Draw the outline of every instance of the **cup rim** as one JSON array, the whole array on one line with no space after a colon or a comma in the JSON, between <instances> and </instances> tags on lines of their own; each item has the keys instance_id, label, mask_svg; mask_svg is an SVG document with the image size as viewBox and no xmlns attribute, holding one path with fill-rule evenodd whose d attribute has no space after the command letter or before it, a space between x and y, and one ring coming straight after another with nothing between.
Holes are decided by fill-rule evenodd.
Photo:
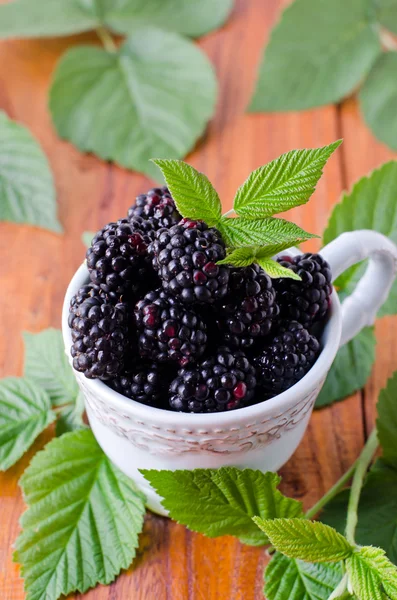
<instances>
[{"instance_id":1,"label":"cup rim","mask_svg":"<svg viewBox=\"0 0 397 600\"><path fill-rule=\"evenodd\" d=\"M284 409L294 404L311 392L315 390L325 377L334 359L340 344L342 324L340 301L334 288L333 290L330 311L330 315L321 339L323 347L318 359L310 370L303 378L290 388L274 397L249 406L230 411L211 413L180 413L160 408L148 406L128 398L112 389L99 379L89 379L72 368L76 379L84 383L93 395L100 398L119 412L133 416L138 419L156 421L163 425L169 425L189 428L214 427L233 425L240 420L255 422L257 417L273 416L275 412L281 414ZM71 365L70 349L72 342L68 321L70 300L80 287L88 283L89 277L87 266L84 262L74 274L69 284L65 295L62 312L62 331L66 354ZM282 253L293 255L299 253L298 249L292 248Z\"/></svg>"}]
</instances>

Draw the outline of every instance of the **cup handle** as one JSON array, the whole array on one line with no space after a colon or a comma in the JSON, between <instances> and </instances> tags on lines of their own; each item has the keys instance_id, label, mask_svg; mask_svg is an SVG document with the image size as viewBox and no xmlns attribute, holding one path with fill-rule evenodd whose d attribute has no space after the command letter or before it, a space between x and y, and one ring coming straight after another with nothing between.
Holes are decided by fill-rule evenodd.
<instances>
[{"instance_id":1,"label":"cup handle","mask_svg":"<svg viewBox=\"0 0 397 600\"><path fill-rule=\"evenodd\" d=\"M373 324L378 311L387 298L397 272L397 246L387 237L375 231L369 230L359 230L351 232L345 232L322 249L321 254L330 264L334 280L349 267L365 259L369 259L368 267L353 292L342 304L342 331L340 345L344 345L359 333L363 327Z\"/></svg>"}]
</instances>

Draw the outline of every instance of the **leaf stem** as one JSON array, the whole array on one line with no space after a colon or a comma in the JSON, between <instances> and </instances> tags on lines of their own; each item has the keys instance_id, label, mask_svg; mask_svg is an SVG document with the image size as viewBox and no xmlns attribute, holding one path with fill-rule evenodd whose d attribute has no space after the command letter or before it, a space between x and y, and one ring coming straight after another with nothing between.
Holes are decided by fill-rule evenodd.
<instances>
[{"instance_id":1,"label":"leaf stem","mask_svg":"<svg viewBox=\"0 0 397 600\"><path fill-rule=\"evenodd\" d=\"M345 534L347 539L351 544L355 544L355 533L358 520L358 507L361 491L366 474L374 455L377 450L379 445L376 427L370 435L358 460L354 474L349 499L347 515L347 521Z\"/></svg>"},{"instance_id":2,"label":"leaf stem","mask_svg":"<svg viewBox=\"0 0 397 600\"><path fill-rule=\"evenodd\" d=\"M231 209L222 215L223 217L227 217L231 215L233 212L234 214L234 208Z\"/></svg>"},{"instance_id":3,"label":"leaf stem","mask_svg":"<svg viewBox=\"0 0 397 600\"><path fill-rule=\"evenodd\" d=\"M110 34L104 27L101 26L96 29L96 32L104 47L107 51L111 53L115 53L117 51L117 47L111 35Z\"/></svg>"},{"instance_id":4,"label":"leaf stem","mask_svg":"<svg viewBox=\"0 0 397 600\"><path fill-rule=\"evenodd\" d=\"M327 491L323 497L318 500L305 514L306 519L311 519L343 489L348 482L352 477L354 473L358 463L360 459L360 456L351 466L331 488Z\"/></svg>"}]
</instances>

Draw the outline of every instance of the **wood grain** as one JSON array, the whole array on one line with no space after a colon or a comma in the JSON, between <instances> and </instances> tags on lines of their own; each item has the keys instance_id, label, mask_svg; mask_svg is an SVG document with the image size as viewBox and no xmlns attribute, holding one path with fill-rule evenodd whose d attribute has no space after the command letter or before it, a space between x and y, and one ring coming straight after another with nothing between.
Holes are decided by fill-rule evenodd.
<instances>
[{"instance_id":1,"label":"wood grain","mask_svg":"<svg viewBox=\"0 0 397 600\"><path fill-rule=\"evenodd\" d=\"M21 334L23 330L38 331L49 326L60 327L61 303L67 283L82 259L84 250L80 238L82 231L97 229L105 223L124 214L136 195L151 186L146 178L80 153L70 145L58 139L51 124L46 101L51 74L60 55L72 44L97 43L95 36L90 34L66 39L0 42L0 109L27 126L40 141L50 161L56 180L60 218L65 228L65 235L60 236L29 227L0 224L0 376L21 374L23 349ZM363 124L355 101L350 99L340 107L331 106L302 113L254 115L245 112L252 90L261 52L283 3L276 0L239 0L228 24L221 30L202 39L200 44L215 65L220 84L220 92L217 113L206 134L188 160L211 178L223 200L225 210L230 207L234 192L250 171L290 149L324 145L340 137L345 137L344 149L332 158L310 204L294 210L290 217L307 230L321 233L332 205L337 201L342 189L392 155L374 140ZM84 600L254 600L262 598L263 568L267 560L265 550L243 546L231 538L208 539L170 521L148 514L141 539L139 555L133 566L108 587L100 586L84 595ZM395 319L384 319L377 327L379 343L376 368L363 394L356 394L345 401L314 414L304 440L291 460L282 470L284 491L310 505L334 482L359 454L368 430L373 424L376 395L396 363L397 355L394 338L397 331ZM12 563L12 544L18 532L18 519L24 506L16 483L34 451L0 477L0 599L21 600L25 597L17 566ZM52 435L50 430L40 437L33 450L40 448ZM319 244L309 243L308 248L317 249Z\"/></svg>"}]
</instances>

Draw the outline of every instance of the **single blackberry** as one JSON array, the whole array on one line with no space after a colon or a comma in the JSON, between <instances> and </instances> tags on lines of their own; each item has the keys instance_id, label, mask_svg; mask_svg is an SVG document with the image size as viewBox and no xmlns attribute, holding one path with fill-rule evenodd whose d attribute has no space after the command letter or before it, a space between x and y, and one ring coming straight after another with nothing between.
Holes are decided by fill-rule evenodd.
<instances>
[{"instance_id":1,"label":"single blackberry","mask_svg":"<svg viewBox=\"0 0 397 600\"><path fill-rule=\"evenodd\" d=\"M252 403L256 384L255 370L242 351L233 351L226 347L220 347L215 355L203 361L197 365L189 365L180 369L177 376L171 384L170 389L170 408L176 411L196 413L217 412L231 410L244 407Z\"/></svg>"},{"instance_id":2,"label":"single blackberry","mask_svg":"<svg viewBox=\"0 0 397 600\"><path fill-rule=\"evenodd\" d=\"M71 329L72 341L71 354L73 358L73 367L78 371L83 373L88 378L97 378L105 380L118 375L123 368L124 358L129 346L128 325L128 307L126 303L120 302L113 304L107 298L96 286L85 286L71 300L68 324Z\"/></svg>"},{"instance_id":3,"label":"single blackberry","mask_svg":"<svg viewBox=\"0 0 397 600\"><path fill-rule=\"evenodd\" d=\"M218 229L208 227L204 222L184 219L179 224L167 229L159 230L156 235L156 240L149 247L149 253L153 258L153 266L158 272L164 289L180 299L183 303L190 304L199 303L210 304L226 295L230 269L226 266L218 266L216 262L226 257L225 245Z\"/></svg>"},{"instance_id":4,"label":"single blackberry","mask_svg":"<svg viewBox=\"0 0 397 600\"><path fill-rule=\"evenodd\" d=\"M281 321L279 329L276 335L264 348L260 354L254 361L257 371L258 384L263 387L265 391L274 395L280 393L294 385L309 371L317 359L320 351L319 341L313 336L297 321Z\"/></svg>"},{"instance_id":5,"label":"single blackberry","mask_svg":"<svg viewBox=\"0 0 397 600\"><path fill-rule=\"evenodd\" d=\"M146 194L142 194L137 197L134 205L129 208L127 217L131 220L139 216L150 223L155 231L161 228L169 228L178 223L182 218L177 209L174 201L167 187L163 187L150 189Z\"/></svg>"},{"instance_id":6,"label":"single blackberry","mask_svg":"<svg viewBox=\"0 0 397 600\"><path fill-rule=\"evenodd\" d=\"M328 312L332 290L332 276L329 264L318 254L305 253L294 257L286 256L277 257L278 262L284 267L292 270L301 277L301 281L284 278L277 279L274 284L277 295L277 301L280 305L281 317L289 319L293 319L307 326L316 321L322 320Z\"/></svg>"},{"instance_id":7,"label":"single blackberry","mask_svg":"<svg viewBox=\"0 0 397 600\"><path fill-rule=\"evenodd\" d=\"M147 405L160 407L167 391L164 382L164 373L160 371L160 367L155 363L149 364L136 364L132 368L113 379L107 383L111 388L130 399Z\"/></svg>"},{"instance_id":8,"label":"single blackberry","mask_svg":"<svg viewBox=\"0 0 397 600\"><path fill-rule=\"evenodd\" d=\"M135 320L139 333L139 352L142 356L157 362L175 361L181 366L196 360L204 353L207 341L206 326L200 317L191 309L183 305L168 292L159 289L150 292L140 301L135 306Z\"/></svg>"},{"instance_id":9,"label":"single blackberry","mask_svg":"<svg viewBox=\"0 0 397 600\"><path fill-rule=\"evenodd\" d=\"M150 241L147 233L139 227L140 221L135 221L135 225L130 223L127 219L123 219L108 224L96 234L86 254L87 264L91 281L107 293L114 292L120 294L126 294L127 297L143 295L148 288L153 277L153 272L147 252L147 247Z\"/></svg>"},{"instance_id":10,"label":"single blackberry","mask_svg":"<svg viewBox=\"0 0 397 600\"><path fill-rule=\"evenodd\" d=\"M275 300L276 294L270 277L256 263L247 267L231 269L229 281L229 291L227 296L222 302L217 311L217 323L225 342L230 346L245 349L252 347L255 341L269 334L272 324L279 313L279 308Z\"/></svg>"}]
</instances>

